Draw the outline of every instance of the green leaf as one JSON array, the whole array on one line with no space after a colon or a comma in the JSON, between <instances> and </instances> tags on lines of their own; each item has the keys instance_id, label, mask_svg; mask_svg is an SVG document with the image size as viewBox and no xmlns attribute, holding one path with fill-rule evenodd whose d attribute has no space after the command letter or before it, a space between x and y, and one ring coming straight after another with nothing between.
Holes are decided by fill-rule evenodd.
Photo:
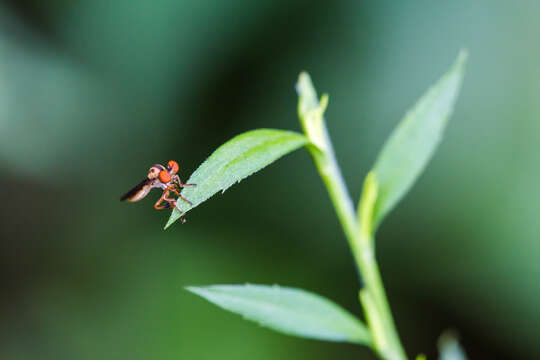
<instances>
[{"instance_id":1,"label":"green leaf","mask_svg":"<svg viewBox=\"0 0 540 360\"><path fill-rule=\"evenodd\" d=\"M328 105L328 94L323 94L319 102L317 94L310 77L307 72L302 72L299 76L296 87L299 98L298 105L298 115L304 132L308 137L310 141L310 150L316 154L321 151L329 151L328 146L329 141L324 122L324 114Z\"/></svg>"},{"instance_id":2,"label":"green leaf","mask_svg":"<svg viewBox=\"0 0 540 360\"><path fill-rule=\"evenodd\" d=\"M331 341L341 341L371 345L371 340L369 332L364 324L351 314L336 304L321 296L298 289L285 287L257 285L215 285L206 287L188 287L187 289L226 310L243 315L247 319L257 322L261 325L289 335Z\"/></svg>"},{"instance_id":3,"label":"green leaf","mask_svg":"<svg viewBox=\"0 0 540 360\"><path fill-rule=\"evenodd\" d=\"M198 168L186 182L197 185L184 188L181 193L185 197L192 202L192 206L180 199L177 205L184 214L208 199L219 191L223 192L229 187L268 165L284 155L299 148L308 142L306 137L295 132L271 129L258 129L238 135L221 146L205 161ZM181 217L178 209L174 209L165 228L169 226Z\"/></svg>"},{"instance_id":4,"label":"green leaf","mask_svg":"<svg viewBox=\"0 0 540 360\"><path fill-rule=\"evenodd\" d=\"M432 156L440 141L447 122L451 114L460 89L464 72L467 56L466 52L462 50L457 59L448 72L430 89L423 96L406 115L393 132L385 144L373 168L374 179L369 179L378 189L373 211L373 222L372 227L374 232L383 219L409 190L422 172ZM360 219L362 216L361 211L359 211Z\"/></svg>"}]
</instances>

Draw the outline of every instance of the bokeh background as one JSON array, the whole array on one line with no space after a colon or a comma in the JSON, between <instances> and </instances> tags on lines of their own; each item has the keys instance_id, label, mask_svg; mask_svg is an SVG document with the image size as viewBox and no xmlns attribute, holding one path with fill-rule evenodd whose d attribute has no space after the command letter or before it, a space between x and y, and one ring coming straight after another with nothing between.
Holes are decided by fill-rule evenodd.
<instances>
[{"instance_id":1,"label":"bokeh background","mask_svg":"<svg viewBox=\"0 0 540 360\"><path fill-rule=\"evenodd\" d=\"M449 327L457 330L471 359L540 359L539 175L540 111L540 7L537 1L273 1L83 0L63 1L13 0L0 3L0 182L1 186L0 247L0 359L373 359L373 355L362 347L292 338L255 326L184 291L183 286L247 282L296 286L327 296L361 317L363 313L356 300L357 280L351 256L327 195L306 151L293 153L189 213L186 224L162 230L169 213L152 210L157 191L138 204L121 203L118 198L143 178L152 163L179 160L183 180L218 146L238 133L260 127L298 130L294 84L300 70L309 70L319 91L331 94L327 120L338 158L354 199L359 198L362 181L387 136L408 108L450 66L462 46L471 52L463 90L441 147L416 186L385 221L377 237L378 256L398 328L410 357L422 351L434 360L438 336Z\"/></svg>"}]
</instances>

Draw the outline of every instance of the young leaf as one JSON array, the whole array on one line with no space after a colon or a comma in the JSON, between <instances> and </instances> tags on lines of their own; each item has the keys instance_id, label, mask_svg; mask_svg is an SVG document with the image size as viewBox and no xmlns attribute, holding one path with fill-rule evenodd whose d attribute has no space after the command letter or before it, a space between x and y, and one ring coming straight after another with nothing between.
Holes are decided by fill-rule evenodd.
<instances>
[{"instance_id":1,"label":"young leaf","mask_svg":"<svg viewBox=\"0 0 540 360\"><path fill-rule=\"evenodd\" d=\"M205 201L219 191L223 192L229 187L268 165L284 155L308 143L306 137L295 132L271 129L258 129L238 135L221 146L205 161L198 168L186 182L197 185L184 188L181 194L189 200L193 205L179 199L177 205L184 214ZM175 207L165 227L166 228L180 218L180 212Z\"/></svg>"},{"instance_id":2,"label":"young leaf","mask_svg":"<svg viewBox=\"0 0 540 360\"><path fill-rule=\"evenodd\" d=\"M324 115L328 102L328 95L324 94L319 102L316 91L309 75L307 72L301 72L299 76L296 87L299 98L298 105L298 113L304 132L308 137L310 141L314 146L310 149L316 152L322 150L328 150L328 144L329 140L324 123Z\"/></svg>"},{"instance_id":3,"label":"young leaf","mask_svg":"<svg viewBox=\"0 0 540 360\"><path fill-rule=\"evenodd\" d=\"M375 173L371 170L366 176L363 187L361 200L358 208L360 228L366 236L371 237L372 233L373 219L374 206L377 198L378 192L378 185L375 178Z\"/></svg>"},{"instance_id":4,"label":"young leaf","mask_svg":"<svg viewBox=\"0 0 540 360\"><path fill-rule=\"evenodd\" d=\"M331 341L342 341L370 345L371 341L369 331L363 323L351 314L336 304L321 296L298 289L285 287L257 285L215 285L206 287L188 287L187 289L226 310L243 315L247 319L257 322L261 325L289 335Z\"/></svg>"},{"instance_id":5,"label":"young leaf","mask_svg":"<svg viewBox=\"0 0 540 360\"><path fill-rule=\"evenodd\" d=\"M373 168L373 179L369 180L378 188L377 196L372 213L373 221L372 228L373 232L382 220L408 191L421 173L432 156L441 139L444 128L452 112L462 82L467 56L466 52L462 50L457 59L448 72L429 90L424 95L406 115L393 132L385 144Z\"/></svg>"}]
</instances>

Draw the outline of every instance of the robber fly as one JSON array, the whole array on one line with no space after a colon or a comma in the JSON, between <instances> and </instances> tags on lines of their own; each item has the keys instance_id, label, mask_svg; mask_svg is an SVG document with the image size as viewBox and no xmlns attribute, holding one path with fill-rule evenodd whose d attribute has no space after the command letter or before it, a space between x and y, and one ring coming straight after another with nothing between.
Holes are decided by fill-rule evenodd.
<instances>
[{"instance_id":1,"label":"robber fly","mask_svg":"<svg viewBox=\"0 0 540 360\"><path fill-rule=\"evenodd\" d=\"M180 188L191 186L195 186L196 184L183 184L178 174L179 166L177 162L171 159L167 164L167 168L159 164L152 166L149 170L147 177L131 190L121 197L121 201L127 200L131 202L135 202L142 199L154 188L159 188L163 190L162 195L154 205L154 208L158 210L177 207L176 203L176 199L169 197L171 192L175 194L183 200L192 205L190 201L180 194Z\"/></svg>"}]
</instances>

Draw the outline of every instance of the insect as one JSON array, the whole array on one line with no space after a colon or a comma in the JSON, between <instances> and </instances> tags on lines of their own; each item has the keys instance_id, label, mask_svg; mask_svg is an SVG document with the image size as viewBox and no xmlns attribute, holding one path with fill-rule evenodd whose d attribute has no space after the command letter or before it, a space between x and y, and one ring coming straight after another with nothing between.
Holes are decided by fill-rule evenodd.
<instances>
[{"instance_id":1,"label":"insect","mask_svg":"<svg viewBox=\"0 0 540 360\"><path fill-rule=\"evenodd\" d=\"M127 193L121 197L121 201L127 200L131 202L135 202L140 200L147 196L151 189L155 188L159 188L163 190L162 195L154 205L154 208L158 210L177 207L176 205L177 199L171 198L170 195L171 192L176 195L181 199L192 205L192 203L180 193L180 188L191 186L196 186L196 184L186 184L182 182L178 174L179 166L177 162L171 159L167 164L166 168L159 164L152 166L149 170L147 177Z\"/></svg>"}]
</instances>

